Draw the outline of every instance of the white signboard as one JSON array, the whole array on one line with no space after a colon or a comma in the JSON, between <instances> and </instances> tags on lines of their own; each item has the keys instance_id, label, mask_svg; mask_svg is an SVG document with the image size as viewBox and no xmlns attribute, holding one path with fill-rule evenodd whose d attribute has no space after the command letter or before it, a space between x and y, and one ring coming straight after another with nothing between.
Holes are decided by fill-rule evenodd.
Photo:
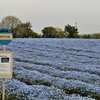
<instances>
[{"instance_id":1,"label":"white signboard","mask_svg":"<svg viewBox=\"0 0 100 100\"><path fill-rule=\"evenodd\" d=\"M0 52L0 78L12 78L12 61L13 63L12 58L12 53L10 52Z\"/></svg>"}]
</instances>

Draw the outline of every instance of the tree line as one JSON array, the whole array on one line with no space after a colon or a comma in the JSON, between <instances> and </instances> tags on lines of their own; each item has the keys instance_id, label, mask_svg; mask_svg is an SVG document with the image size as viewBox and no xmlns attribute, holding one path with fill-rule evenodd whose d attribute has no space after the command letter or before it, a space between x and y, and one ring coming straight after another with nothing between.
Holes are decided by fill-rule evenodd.
<instances>
[{"instance_id":1,"label":"tree line","mask_svg":"<svg viewBox=\"0 0 100 100\"><path fill-rule=\"evenodd\" d=\"M45 28L41 30L42 34L39 34L35 32L30 28L32 28L32 24L29 22L24 23L19 19L15 16L6 16L8 17L4 17L0 23L0 28L6 28L10 29L12 33L14 38L30 38L28 37L33 38L100 38L100 33L96 34L91 34L93 35L87 34L81 35L77 34L80 32L78 32L78 28L74 26L68 25L70 24L65 25L64 30L63 30L60 28L56 28L51 26L45 27L43 27Z\"/></svg>"}]
</instances>

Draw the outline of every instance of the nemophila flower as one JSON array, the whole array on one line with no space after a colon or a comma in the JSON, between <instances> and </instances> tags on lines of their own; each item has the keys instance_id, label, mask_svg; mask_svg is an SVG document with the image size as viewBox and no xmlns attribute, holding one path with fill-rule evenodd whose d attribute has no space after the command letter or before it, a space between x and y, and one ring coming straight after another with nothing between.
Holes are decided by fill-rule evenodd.
<instances>
[{"instance_id":1,"label":"nemophila flower","mask_svg":"<svg viewBox=\"0 0 100 100\"><path fill-rule=\"evenodd\" d=\"M95 100L99 100L100 98L100 66L99 68L100 62L100 50L99 52L100 46L100 42L99 40L95 40L71 39L41 39L28 39L24 38L22 39L13 39L13 41L8 45L7 46L7 51L12 51L13 53L13 78L11 79L7 79L6 82L6 99L9 100ZM0 80L0 84L2 85L2 80ZM2 47L0 47L1 52L2 51ZM1 94L1 89L0 92Z\"/></svg>"}]
</instances>

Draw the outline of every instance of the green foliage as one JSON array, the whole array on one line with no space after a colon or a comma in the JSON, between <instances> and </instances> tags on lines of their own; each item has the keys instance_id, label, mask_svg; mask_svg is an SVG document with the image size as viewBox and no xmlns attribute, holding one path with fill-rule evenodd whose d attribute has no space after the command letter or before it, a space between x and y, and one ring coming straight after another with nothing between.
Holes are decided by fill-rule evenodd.
<instances>
[{"instance_id":1,"label":"green foliage","mask_svg":"<svg viewBox=\"0 0 100 100\"><path fill-rule=\"evenodd\" d=\"M78 28L77 28L74 26L68 25L70 24L65 25L64 30L64 31L60 28L56 27L58 28L51 27L53 26L46 27L45 26L43 30L42 28L42 33L43 33L42 35L35 32L31 29L32 27L31 23L30 22L22 23L23 22L16 17L17 16L13 16L9 15L11 16L4 17L1 22L0 25L1 29L2 27L10 29L12 33L14 38L90 38L99 39L100 37L100 33L92 34L91 35L89 34L79 35L78 32Z\"/></svg>"},{"instance_id":2,"label":"green foliage","mask_svg":"<svg viewBox=\"0 0 100 100\"><path fill-rule=\"evenodd\" d=\"M4 17L1 22L0 25L0 27L2 27L10 29L12 33L14 38L29 38L27 37L35 38L42 37L39 35L31 29L32 26L30 22L22 23L17 17L13 16L6 16L8 17Z\"/></svg>"},{"instance_id":3,"label":"green foliage","mask_svg":"<svg viewBox=\"0 0 100 100\"><path fill-rule=\"evenodd\" d=\"M57 38L63 38L67 37L67 34L60 28L55 28L57 32L56 37Z\"/></svg>"},{"instance_id":4,"label":"green foliage","mask_svg":"<svg viewBox=\"0 0 100 100\"><path fill-rule=\"evenodd\" d=\"M82 38L91 38L91 35L89 34L85 34L80 37Z\"/></svg>"},{"instance_id":5,"label":"green foliage","mask_svg":"<svg viewBox=\"0 0 100 100\"><path fill-rule=\"evenodd\" d=\"M74 34L74 38L80 38L80 35L76 34Z\"/></svg>"},{"instance_id":6,"label":"green foliage","mask_svg":"<svg viewBox=\"0 0 100 100\"><path fill-rule=\"evenodd\" d=\"M21 38L25 38L32 37L30 38L38 37L38 34L34 32L33 31L31 28L32 26L30 22L25 22L27 23L23 23L18 25L14 28L15 36L14 37Z\"/></svg>"},{"instance_id":7,"label":"green foliage","mask_svg":"<svg viewBox=\"0 0 100 100\"><path fill-rule=\"evenodd\" d=\"M95 33L97 34L93 34L92 33L91 38L99 39L100 37L100 33Z\"/></svg>"},{"instance_id":8,"label":"green foliage","mask_svg":"<svg viewBox=\"0 0 100 100\"><path fill-rule=\"evenodd\" d=\"M78 29L74 26L72 26L68 24L69 25L65 25L65 29L64 29L67 34L68 34L69 38L74 38L74 35L77 34L78 34Z\"/></svg>"},{"instance_id":9,"label":"green foliage","mask_svg":"<svg viewBox=\"0 0 100 100\"><path fill-rule=\"evenodd\" d=\"M42 31L44 39L45 38L63 38L67 37L67 36L64 31L60 28L49 27L45 27Z\"/></svg>"},{"instance_id":10,"label":"green foliage","mask_svg":"<svg viewBox=\"0 0 100 100\"><path fill-rule=\"evenodd\" d=\"M90 98L95 98L96 100L100 100L100 94L98 93L93 92L90 88L90 90L87 90L87 87L80 85L74 88L70 89L69 89L66 87L65 86L64 91L66 91L66 94L74 94L72 93L83 95L81 96L86 96Z\"/></svg>"},{"instance_id":11,"label":"green foliage","mask_svg":"<svg viewBox=\"0 0 100 100\"><path fill-rule=\"evenodd\" d=\"M42 31L44 39L45 38L55 38L56 36L57 31L56 30L54 27L45 27Z\"/></svg>"},{"instance_id":12,"label":"green foliage","mask_svg":"<svg viewBox=\"0 0 100 100\"><path fill-rule=\"evenodd\" d=\"M82 38L90 38L99 39L100 37L100 33L95 33L93 34L89 35L91 34L86 34L79 36Z\"/></svg>"}]
</instances>

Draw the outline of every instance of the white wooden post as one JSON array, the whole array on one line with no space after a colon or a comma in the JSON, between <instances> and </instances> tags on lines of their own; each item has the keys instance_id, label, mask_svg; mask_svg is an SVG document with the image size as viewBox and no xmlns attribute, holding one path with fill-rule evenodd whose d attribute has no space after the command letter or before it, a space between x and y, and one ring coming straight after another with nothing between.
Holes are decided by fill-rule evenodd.
<instances>
[{"instance_id":1,"label":"white wooden post","mask_svg":"<svg viewBox=\"0 0 100 100\"><path fill-rule=\"evenodd\" d=\"M5 78L3 78L2 81L2 100L5 100ZM6 52L6 45L3 45L3 51Z\"/></svg>"}]
</instances>

